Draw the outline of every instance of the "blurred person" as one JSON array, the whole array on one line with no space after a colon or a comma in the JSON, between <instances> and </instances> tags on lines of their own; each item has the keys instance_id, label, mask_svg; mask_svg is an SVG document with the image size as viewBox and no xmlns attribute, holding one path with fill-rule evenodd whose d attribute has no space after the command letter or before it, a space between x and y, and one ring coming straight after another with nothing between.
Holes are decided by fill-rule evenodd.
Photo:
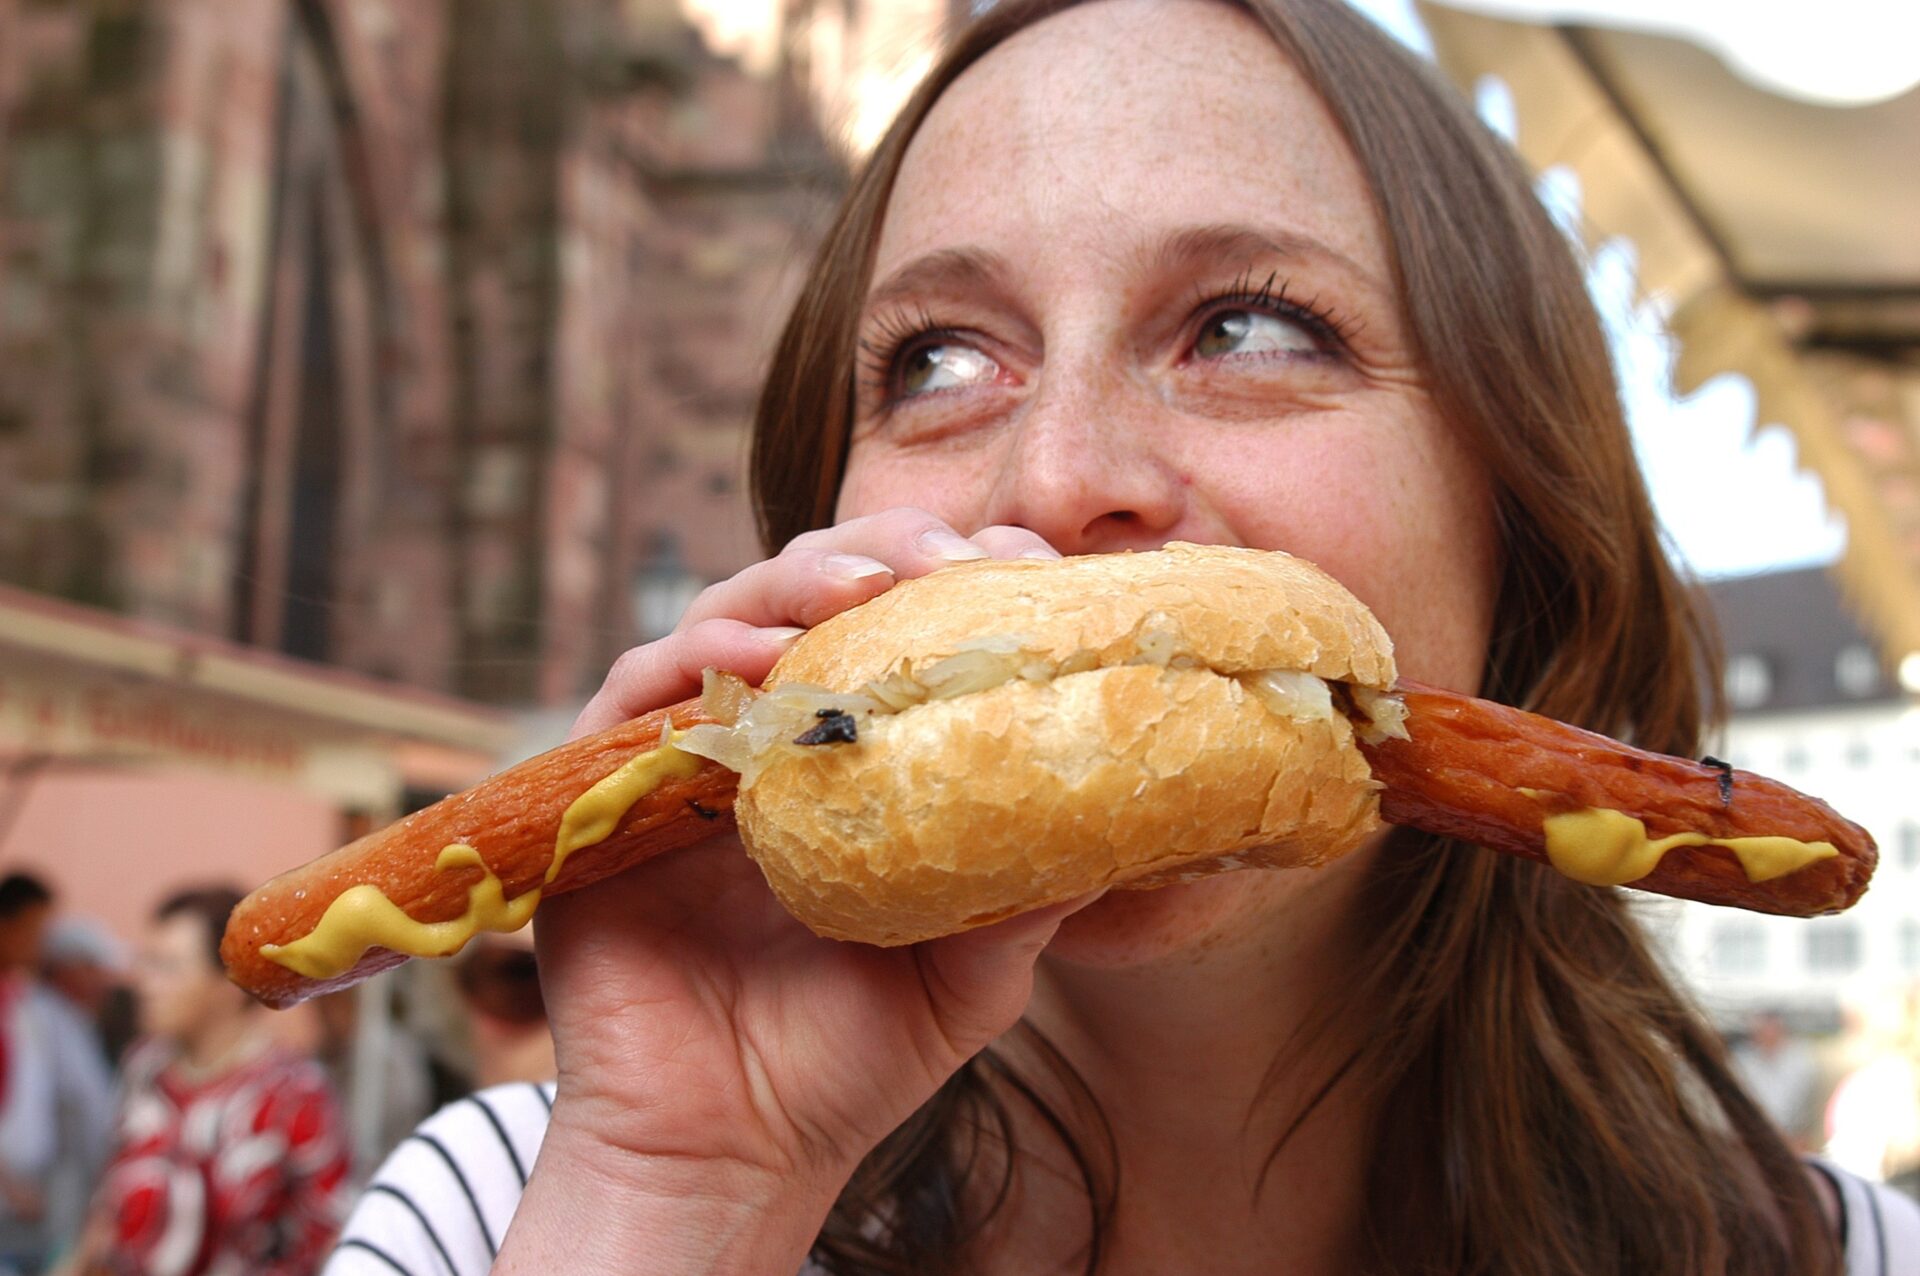
<instances>
[{"instance_id":1,"label":"blurred person","mask_svg":"<svg viewBox=\"0 0 1920 1276\"><path fill-rule=\"evenodd\" d=\"M14 873L0 879L0 1272L37 1273L78 1226L83 1199L104 1156L112 1109L112 1082L105 1058L83 1016L38 977L42 951L56 902L50 889L32 874Z\"/></svg>"},{"instance_id":2,"label":"blurred person","mask_svg":"<svg viewBox=\"0 0 1920 1276\"><path fill-rule=\"evenodd\" d=\"M338 1094L357 1102L363 1085L378 1095L381 1116L370 1145L352 1148L356 1181L366 1178L375 1165L433 1110L434 1086L427 1047L399 1015L389 1015L381 1048L378 1075L362 1081L353 1074L359 1058L357 1043L365 1008L361 990L347 990L306 1003L314 1008L317 1039L314 1052Z\"/></svg>"},{"instance_id":3,"label":"blurred person","mask_svg":"<svg viewBox=\"0 0 1920 1276\"><path fill-rule=\"evenodd\" d=\"M546 1082L556 1075L553 1039L549 1029L530 929L505 935L489 935L472 945L455 970L456 983L468 1012L474 1060L474 1088L482 1090L512 1082Z\"/></svg>"},{"instance_id":4,"label":"blurred person","mask_svg":"<svg viewBox=\"0 0 1920 1276\"><path fill-rule=\"evenodd\" d=\"M1827 1158L1861 1177L1897 1186L1920 1197L1920 1191L1920 1085L1920 1030L1913 991L1875 997L1847 1007L1846 1016L1854 1065L1840 1080L1827 1104L1825 1120Z\"/></svg>"},{"instance_id":5,"label":"blurred person","mask_svg":"<svg viewBox=\"0 0 1920 1276\"><path fill-rule=\"evenodd\" d=\"M554 1097L555 1059L530 931L477 936L455 965L455 983L466 1011L473 1062L473 1092L442 1109L397 1147L376 1174L375 1189L363 1193L343 1232L346 1242L326 1271L332 1273L368 1258L406 1270L405 1261L367 1240L419 1220L464 1210L463 1181L454 1165L494 1165L523 1181L539 1147Z\"/></svg>"},{"instance_id":6,"label":"blurred person","mask_svg":"<svg viewBox=\"0 0 1920 1276\"><path fill-rule=\"evenodd\" d=\"M99 921L90 917L65 916L56 918L48 929L42 951L42 976L48 985L89 1020L110 1064L117 1065L137 1033L137 1007L129 981L129 963L124 944Z\"/></svg>"},{"instance_id":7,"label":"blurred person","mask_svg":"<svg viewBox=\"0 0 1920 1276\"><path fill-rule=\"evenodd\" d=\"M1751 1017L1745 1039L1732 1052L1733 1066L1751 1096L1797 1150L1808 1151L1817 1143L1819 1067L1811 1047L1791 1032L1780 1012L1762 1009Z\"/></svg>"},{"instance_id":8,"label":"blurred person","mask_svg":"<svg viewBox=\"0 0 1920 1276\"><path fill-rule=\"evenodd\" d=\"M225 979L217 950L225 922L241 893L218 887L180 892L158 907L141 948L135 973L143 1038L128 1054L113 1156L93 1205L84 1237L63 1276L304 1276L316 1270L338 1227L347 1178L348 1148L336 1101L321 1066L282 1047L267 1028L265 1011Z\"/></svg>"}]
</instances>

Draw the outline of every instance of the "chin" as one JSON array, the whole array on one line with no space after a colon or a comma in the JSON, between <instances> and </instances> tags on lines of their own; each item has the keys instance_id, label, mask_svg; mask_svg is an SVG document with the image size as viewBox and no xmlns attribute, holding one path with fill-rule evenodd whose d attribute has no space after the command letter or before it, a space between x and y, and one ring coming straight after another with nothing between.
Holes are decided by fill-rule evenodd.
<instances>
[{"instance_id":1,"label":"chin","mask_svg":"<svg viewBox=\"0 0 1920 1276\"><path fill-rule=\"evenodd\" d=\"M1118 970L1179 962L1198 962L1210 956L1301 939L1337 918L1365 875L1364 865L1377 853L1377 837L1373 843L1321 868L1249 869L1221 873L1189 883L1148 891L1112 890L1092 905L1067 918L1046 950L1047 960L1075 967Z\"/></svg>"}]
</instances>

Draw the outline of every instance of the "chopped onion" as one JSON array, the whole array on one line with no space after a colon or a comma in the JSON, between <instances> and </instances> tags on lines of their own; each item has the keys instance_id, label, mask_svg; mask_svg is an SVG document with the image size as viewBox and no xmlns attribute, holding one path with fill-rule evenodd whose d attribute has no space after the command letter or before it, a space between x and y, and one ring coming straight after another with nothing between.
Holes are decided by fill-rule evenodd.
<instances>
[{"instance_id":1,"label":"chopped onion","mask_svg":"<svg viewBox=\"0 0 1920 1276\"><path fill-rule=\"evenodd\" d=\"M929 666L919 677L929 700L945 700L990 689L1012 680L1025 662L1022 653L992 650L981 645L957 652Z\"/></svg>"},{"instance_id":2,"label":"chopped onion","mask_svg":"<svg viewBox=\"0 0 1920 1276\"><path fill-rule=\"evenodd\" d=\"M732 726L755 699L758 693L745 680L732 673L709 667L703 671L702 704L705 712L719 723Z\"/></svg>"},{"instance_id":3,"label":"chopped onion","mask_svg":"<svg viewBox=\"0 0 1920 1276\"><path fill-rule=\"evenodd\" d=\"M910 678L896 673L883 681L869 682L863 689L864 693L880 703L890 712L898 713L923 701L926 695L925 688Z\"/></svg>"},{"instance_id":4,"label":"chopped onion","mask_svg":"<svg viewBox=\"0 0 1920 1276\"><path fill-rule=\"evenodd\" d=\"M1089 650L1082 650L1068 657L1058 665L1055 677L1064 677L1095 670L1099 667L1099 653Z\"/></svg>"},{"instance_id":5,"label":"chopped onion","mask_svg":"<svg viewBox=\"0 0 1920 1276\"><path fill-rule=\"evenodd\" d=\"M745 776L750 769L755 769L752 745L744 733L733 727L716 724L699 724L682 733L674 742L675 747L684 752L707 758Z\"/></svg>"},{"instance_id":6,"label":"chopped onion","mask_svg":"<svg viewBox=\"0 0 1920 1276\"><path fill-rule=\"evenodd\" d=\"M1166 668L1179 653L1179 640L1172 632L1164 630L1143 630L1136 637L1137 654L1128 664L1143 664Z\"/></svg>"},{"instance_id":7,"label":"chopped onion","mask_svg":"<svg viewBox=\"0 0 1920 1276\"><path fill-rule=\"evenodd\" d=\"M848 714L861 721L890 711L880 701L860 693L836 693L810 684L788 683L756 696L732 726L702 724L682 733L674 743L684 751L707 757L740 773L742 788L750 786L767 764L783 752L799 752L811 746L795 745L795 739L820 723L823 711Z\"/></svg>"},{"instance_id":8,"label":"chopped onion","mask_svg":"<svg viewBox=\"0 0 1920 1276\"><path fill-rule=\"evenodd\" d=\"M675 746L738 771L745 789L781 754L810 752L814 746L796 745L795 739L817 725L825 713L846 713L860 722L901 712L919 704L983 692L1019 679L1039 684L1101 668L1100 652L1086 649L1054 663L1032 649L1036 645L1015 636L999 635L967 643L955 652L918 670L906 659L896 671L856 692L834 692L809 684L789 683L759 694L734 675L708 670L703 684L703 707L722 725L703 724L674 735ZM1330 721L1336 713L1329 684L1313 674L1292 670L1269 670L1233 675L1274 714L1300 721ZM1391 735L1406 739L1404 703L1389 694L1351 686L1354 704L1370 722L1359 729L1371 743ZM1176 669L1206 668L1170 630L1144 628L1136 637L1136 655L1126 663Z\"/></svg>"},{"instance_id":9,"label":"chopped onion","mask_svg":"<svg viewBox=\"0 0 1920 1276\"><path fill-rule=\"evenodd\" d=\"M1388 738L1404 740L1410 739L1406 725L1408 710L1403 700L1389 693L1354 684L1350 689L1355 705L1368 721L1360 730L1361 738L1370 744L1377 744Z\"/></svg>"},{"instance_id":10,"label":"chopped onion","mask_svg":"<svg viewBox=\"0 0 1920 1276\"><path fill-rule=\"evenodd\" d=\"M903 658L899 669L885 678L867 683L863 689L864 693L884 706L889 712L900 712L926 699L926 689L914 676L911 657Z\"/></svg>"},{"instance_id":11,"label":"chopped onion","mask_svg":"<svg viewBox=\"0 0 1920 1276\"><path fill-rule=\"evenodd\" d=\"M1290 670L1267 670L1241 676L1241 680L1251 693L1277 715L1297 721L1330 721L1334 713L1330 686L1322 679L1307 672Z\"/></svg>"}]
</instances>

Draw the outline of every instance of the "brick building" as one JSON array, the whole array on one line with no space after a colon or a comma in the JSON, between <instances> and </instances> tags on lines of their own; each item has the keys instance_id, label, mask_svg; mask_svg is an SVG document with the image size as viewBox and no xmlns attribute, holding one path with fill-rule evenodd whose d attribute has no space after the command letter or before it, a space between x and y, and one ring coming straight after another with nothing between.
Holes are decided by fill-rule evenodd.
<instances>
[{"instance_id":1,"label":"brick building","mask_svg":"<svg viewBox=\"0 0 1920 1276\"><path fill-rule=\"evenodd\" d=\"M633 574L669 527L695 573L718 577L756 556L743 490L744 431L759 370L806 253L846 176L834 129L870 129L876 101L903 87L954 5L944 0L872 8L840 0L767 0L742 29L744 6L669 0L0 0L0 582L413 685L511 705L575 700L630 639Z\"/></svg>"}]
</instances>

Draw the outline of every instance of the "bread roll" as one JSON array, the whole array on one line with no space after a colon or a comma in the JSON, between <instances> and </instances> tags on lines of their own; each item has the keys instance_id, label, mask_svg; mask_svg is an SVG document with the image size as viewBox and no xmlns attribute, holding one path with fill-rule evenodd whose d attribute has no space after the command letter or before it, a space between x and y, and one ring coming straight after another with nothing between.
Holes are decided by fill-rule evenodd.
<instances>
[{"instance_id":1,"label":"bread roll","mask_svg":"<svg viewBox=\"0 0 1920 1276\"><path fill-rule=\"evenodd\" d=\"M867 604L826 621L797 642L767 679L770 690L798 683L852 696L970 651L1009 670L998 685L857 718L857 739L775 750L743 784L736 811L746 844L786 907L821 935L893 946L954 932L1106 886L1153 886L1234 866L1319 865L1356 847L1378 826L1377 788L1344 713L1281 713L1251 685L1264 670L1300 671L1327 681L1384 691L1395 681L1391 644L1377 620L1349 593L1312 565L1283 554L1176 543L1157 553L969 563L903 583Z\"/></svg>"}]
</instances>

